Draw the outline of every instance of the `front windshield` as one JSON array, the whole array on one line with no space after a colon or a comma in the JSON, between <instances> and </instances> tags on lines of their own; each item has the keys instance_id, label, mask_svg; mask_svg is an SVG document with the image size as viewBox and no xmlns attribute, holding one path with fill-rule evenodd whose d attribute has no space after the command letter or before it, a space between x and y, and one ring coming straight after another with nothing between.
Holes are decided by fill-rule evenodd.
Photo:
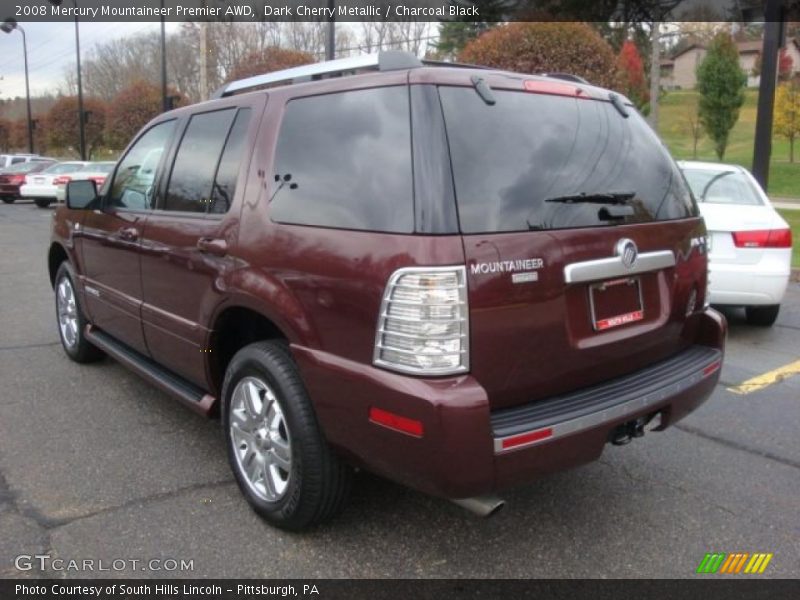
<instances>
[{"instance_id":1,"label":"front windshield","mask_svg":"<svg viewBox=\"0 0 800 600\"><path fill-rule=\"evenodd\" d=\"M742 205L763 205L762 199L752 183L744 173L734 170L720 170L693 168L684 168L683 171L687 181L697 201L703 203Z\"/></svg>"}]
</instances>

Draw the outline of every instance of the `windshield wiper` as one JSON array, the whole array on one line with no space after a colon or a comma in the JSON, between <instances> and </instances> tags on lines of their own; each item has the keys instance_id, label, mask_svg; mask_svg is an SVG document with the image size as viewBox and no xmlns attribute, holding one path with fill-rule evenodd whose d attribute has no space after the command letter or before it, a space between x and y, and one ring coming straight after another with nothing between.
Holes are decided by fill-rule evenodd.
<instances>
[{"instance_id":1,"label":"windshield wiper","mask_svg":"<svg viewBox=\"0 0 800 600\"><path fill-rule=\"evenodd\" d=\"M605 204L626 204L627 201L635 197L636 192L605 192L603 193L584 193L569 195L559 196L546 199L545 202L572 204L586 203Z\"/></svg>"}]
</instances>

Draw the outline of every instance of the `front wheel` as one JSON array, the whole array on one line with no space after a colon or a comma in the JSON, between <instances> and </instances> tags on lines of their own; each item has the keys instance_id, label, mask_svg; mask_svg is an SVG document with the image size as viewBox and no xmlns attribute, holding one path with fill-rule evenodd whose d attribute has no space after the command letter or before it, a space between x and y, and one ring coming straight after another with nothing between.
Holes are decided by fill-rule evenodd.
<instances>
[{"instance_id":1,"label":"front wheel","mask_svg":"<svg viewBox=\"0 0 800 600\"><path fill-rule=\"evenodd\" d=\"M353 471L332 452L323 436L296 366L284 343L274 341L250 344L235 355L227 368L222 393L222 421L229 460L239 487L255 511L274 526L289 530L302 530L331 518L344 507L350 488Z\"/></svg>"},{"instance_id":2,"label":"front wheel","mask_svg":"<svg viewBox=\"0 0 800 600\"><path fill-rule=\"evenodd\" d=\"M71 359L79 363L87 363L96 361L103 357L103 352L85 338L85 329L87 324L74 285L74 278L69 262L63 261L57 272L55 281L56 303L56 310L60 339L64 350Z\"/></svg>"},{"instance_id":3,"label":"front wheel","mask_svg":"<svg viewBox=\"0 0 800 600\"><path fill-rule=\"evenodd\" d=\"M36 205L40 208L48 208L51 203L51 199L47 198L35 198L34 201Z\"/></svg>"},{"instance_id":4,"label":"front wheel","mask_svg":"<svg viewBox=\"0 0 800 600\"><path fill-rule=\"evenodd\" d=\"M766 327L772 326L775 322L779 313L780 305L769 305L765 306L750 306L746 307L746 317L748 324Z\"/></svg>"}]
</instances>

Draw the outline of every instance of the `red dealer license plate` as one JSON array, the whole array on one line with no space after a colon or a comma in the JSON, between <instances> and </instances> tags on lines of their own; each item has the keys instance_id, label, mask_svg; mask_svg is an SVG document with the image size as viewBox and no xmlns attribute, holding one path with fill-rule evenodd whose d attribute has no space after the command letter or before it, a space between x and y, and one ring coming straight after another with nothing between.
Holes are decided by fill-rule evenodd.
<instances>
[{"instance_id":1,"label":"red dealer license plate","mask_svg":"<svg viewBox=\"0 0 800 600\"><path fill-rule=\"evenodd\" d=\"M593 327L597 331L602 331L635 322L643 319L643 308L640 282L638 278L621 278L592 285L589 291L591 315Z\"/></svg>"}]
</instances>

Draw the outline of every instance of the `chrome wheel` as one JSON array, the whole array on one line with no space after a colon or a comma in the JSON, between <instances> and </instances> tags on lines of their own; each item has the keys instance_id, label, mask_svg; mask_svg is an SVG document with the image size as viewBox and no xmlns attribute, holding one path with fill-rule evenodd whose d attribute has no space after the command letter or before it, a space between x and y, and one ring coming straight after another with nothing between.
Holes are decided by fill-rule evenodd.
<instances>
[{"instance_id":1,"label":"chrome wheel","mask_svg":"<svg viewBox=\"0 0 800 600\"><path fill-rule=\"evenodd\" d=\"M79 336L79 324L76 300L72 284L69 278L64 275L59 282L57 288L57 313L61 335L64 344L67 348L72 349L77 345Z\"/></svg>"},{"instance_id":2,"label":"chrome wheel","mask_svg":"<svg viewBox=\"0 0 800 600\"><path fill-rule=\"evenodd\" d=\"M273 503L283 497L288 487L291 474L291 440L288 427L282 410L273 391L263 380L249 376L239 381L232 394L230 408L230 436L237 465L251 491L260 498Z\"/></svg>"}]
</instances>

